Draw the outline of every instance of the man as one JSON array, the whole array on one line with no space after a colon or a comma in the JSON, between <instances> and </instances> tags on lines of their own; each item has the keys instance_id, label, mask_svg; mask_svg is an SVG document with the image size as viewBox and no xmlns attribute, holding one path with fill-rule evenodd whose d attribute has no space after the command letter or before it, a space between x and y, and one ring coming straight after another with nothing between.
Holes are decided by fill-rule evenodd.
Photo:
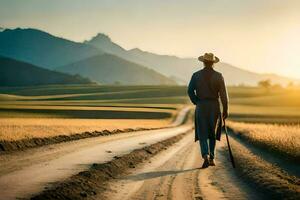
<instances>
[{"instance_id":1,"label":"man","mask_svg":"<svg viewBox=\"0 0 300 200\"><path fill-rule=\"evenodd\" d=\"M196 105L195 114L195 142L199 140L201 151L202 157L204 160L202 168L206 168L210 166L215 166L214 157L215 159L215 152L216 138L216 134L218 130L220 136L222 118L225 119L228 117L228 97L226 89L224 80L222 74L214 70L213 67L215 63L219 62L219 58L218 58L211 53L205 53L204 55L199 57L198 60L204 63L204 68L198 71L193 74L188 87L188 94L193 104ZM219 97L222 103L223 112L222 117L220 110Z\"/></svg>"}]
</instances>

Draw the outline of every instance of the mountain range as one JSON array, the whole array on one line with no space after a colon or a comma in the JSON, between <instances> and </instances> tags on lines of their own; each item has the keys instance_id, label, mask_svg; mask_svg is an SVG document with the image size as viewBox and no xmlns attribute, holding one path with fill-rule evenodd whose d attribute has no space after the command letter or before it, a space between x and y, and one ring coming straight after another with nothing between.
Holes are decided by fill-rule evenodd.
<instances>
[{"instance_id":1,"label":"mountain range","mask_svg":"<svg viewBox=\"0 0 300 200\"><path fill-rule=\"evenodd\" d=\"M202 64L195 58L180 58L175 56L165 55L159 55L154 53L143 51L138 48L127 50L112 41L108 36L101 33L90 39L81 43L72 41L51 35L51 34L35 29L6 29L0 33L0 55L23 61L45 68L52 70L56 70L73 74L78 73L100 83L107 84L115 83L128 84L187 84L190 78L192 73L202 68ZM237 85L241 84L250 85L256 85L259 80L270 79L273 83L277 83L285 85L292 81L299 82L297 80L273 74L261 74L245 70L231 65L227 63L220 62L215 66L216 70L221 72L224 75L227 85Z\"/></svg>"},{"instance_id":2,"label":"mountain range","mask_svg":"<svg viewBox=\"0 0 300 200\"><path fill-rule=\"evenodd\" d=\"M13 30L9 29L6 29L0 33L0 55L13 58L22 61L28 62L35 65L43 67L49 69L53 69L59 66L65 65L73 62L78 61L97 54L102 53L101 50L95 48L84 44L75 42L54 36L42 31L34 29L22 29L18 28Z\"/></svg>"},{"instance_id":3,"label":"mountain range","mask_svg":"<svg viewBox=\"0 0 300 200\"><path fill-rule=\"evenodd\" d=\"M202 64L195 58L180 58L175 56L165 55L160 55L149 52L143 51L137 48L126 50L117 44L111 41L111 39L106 35L100 33L91 39L91 40L83 42L95 47L103 51L105 51L136 63L146 66L159 72L171 78L180 84L187 84L190 78L192 73L202 68ZM259 81L269 79L272 83L276 83L286 85L292 81L299 82L299 80L295 80L287 77L281 76L274 74L262 74L253 72L239 68L224 62L220 62L215 65L216 70L222 73L228 85L238 85L242 84L249 85L256 85Z\"/></svg>"},{"instance_id":4,"label":"mountain range","mask_svg":"<svg viewBox=\"0 0 300 200\"><path fill-rule=\"evenodd\" d=\"M57 70L71 74L80 74L93 80L103 84L112 84L135 85L175 85L176 82L153 70L132 62L128 61L124 59L111 54L104 54L100 55L97 55L68 65L57 68Z\"/></svg>"},{"instance_id":5,"label":"mountain range","mask_svg":"<svg viewBox=\"0 0 300 200\"><path fill-rule=\"evenodd\" d=\"M19 61L13 59L0 56L0 86L27 86L51 84L88 84L93 83L89 79L83 78L78 75L74 75L74 76L41 68L25 62Z\"/></svg>"}]
</instances>

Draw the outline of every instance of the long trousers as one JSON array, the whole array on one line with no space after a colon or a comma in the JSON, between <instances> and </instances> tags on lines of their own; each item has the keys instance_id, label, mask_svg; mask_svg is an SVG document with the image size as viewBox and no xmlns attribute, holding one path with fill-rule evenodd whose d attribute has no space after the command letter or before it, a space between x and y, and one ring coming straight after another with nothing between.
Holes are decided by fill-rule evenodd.
<instances>
[{"instance_id":1,"label":"long trousers","mask_svg":"<svg viewBox=\"0 0 300 200\"><path fill-rule=\"evenodd\" d=\"M215 157L215 150L216 140L214 139L202 139L204 140L199 140L201 152L202 158L204 158L208 156L211 158L209 159L214 159Z\"/></svg>"}]
</instances>

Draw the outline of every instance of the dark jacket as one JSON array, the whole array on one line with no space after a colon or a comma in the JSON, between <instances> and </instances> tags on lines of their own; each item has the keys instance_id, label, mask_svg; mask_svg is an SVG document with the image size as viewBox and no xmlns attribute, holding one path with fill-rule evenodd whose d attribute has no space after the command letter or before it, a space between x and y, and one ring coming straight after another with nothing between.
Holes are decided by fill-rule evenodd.
<instances>
[{"instance_id":1,"label":"dark jacket","mask_svg":"<svg viewBox=\"0 0 300 200\"><path fill-rule=\"evenodd\" d=\"M195 114L195 142L199 139L215 138L219 139L220 135L222 119L220 109L219 99L221 99L223 110L223 112L228 112L228 97L224 79L221 73L217 72L212 67L206 67L198 71L193 74L188 87L188 94L192 103L196 105Z\"/></svg>"}]
</instances>

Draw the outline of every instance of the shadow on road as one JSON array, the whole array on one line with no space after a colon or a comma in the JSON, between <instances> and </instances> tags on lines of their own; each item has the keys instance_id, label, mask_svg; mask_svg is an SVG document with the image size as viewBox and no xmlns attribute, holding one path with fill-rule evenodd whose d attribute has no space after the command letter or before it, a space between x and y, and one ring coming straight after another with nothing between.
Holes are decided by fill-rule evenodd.
<instances>
[{"instance_id":1,"label":"shadow on road","mask_svg":"<svg viewBox=\"0 0 300 200\"><path fill-rule=\"evenodd\" d=\"M143 173L132 175L127 176L121 179L127 179L135 181L145 180L149 179L154 178L165 176L177 174L184 173L197 170L202 169L200 166L199 168L195 168L182 170L176 170L160 171L156 171Z\"/></svg>"}]
</instances>

